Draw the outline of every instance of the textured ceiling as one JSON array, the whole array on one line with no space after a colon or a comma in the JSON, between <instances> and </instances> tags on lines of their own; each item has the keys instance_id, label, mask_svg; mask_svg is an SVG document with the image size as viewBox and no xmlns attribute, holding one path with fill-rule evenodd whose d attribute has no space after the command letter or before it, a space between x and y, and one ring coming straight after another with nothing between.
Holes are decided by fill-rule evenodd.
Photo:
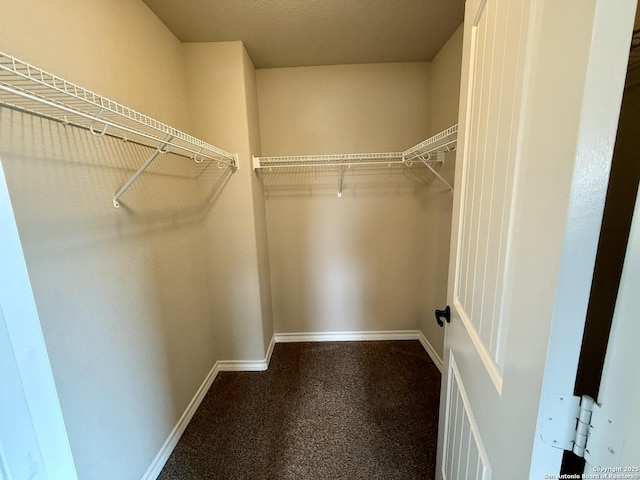
<instances>
[{"instance_id":1,"label":"textured ceiling","mask_svg":"<svg viewBox=\"0 0 640 480\"><path fill-rule=\"evenodd\" d=\"M256 67L263 68L361 63L398 62L431 60L463 19L464 0L143 0L149 7L182 42L243 41Z\"/></svg>"}]
</instances>

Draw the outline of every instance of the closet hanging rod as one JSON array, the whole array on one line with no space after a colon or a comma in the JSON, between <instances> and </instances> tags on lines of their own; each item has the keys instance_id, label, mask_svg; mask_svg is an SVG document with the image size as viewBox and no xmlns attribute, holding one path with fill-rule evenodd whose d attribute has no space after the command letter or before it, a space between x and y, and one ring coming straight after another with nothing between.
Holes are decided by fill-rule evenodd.
<instances>
[{"instance_id":1,"label":"closet hanging rod","mask_svg":"<svg viewBox=\"0 0 640 480\"><path fill-rule=\"evenodd\" d=\"M42 117L88 130L93 134L97 136L103 136L107 134L107 128L112 127L118 130L132 134L135 137L141 137L152 142L158 141L164 148L171 146L177 149L171 152L186 157L201 163L204 159L226 164L235 168L237 162L227 160L226 157L220 158L211 155L203 154L201 149L197 150L170 142L166 143L155 136L100 117L85 113L63 105L17 90L10 88L5 85L0 84L0 91L10 93L52 108L72 114L91 121L88 125L84 125L69 121L68 117L65 119L61 119L49 114L30 109L24 106L20 106L9 103L0 98L0 104L10 108L36 115ZM97 132L94 127L97 123L101 124L103 128ZM125 136L116 137L126 141L133 140ZM150 147L149 142L136 142L142 145Z\"/></svg>"},{"instance_id":2,"label":"closet hanging rod","mask_svg":"<svg viewBox=\"0 0 640 480\"><path fill-rule=\"evenodd\" d=\"M127 134L144 144L155 149L164 144L163 151L169 151L187 156L199 163L203 161L216 161L237 168L238 164L237 156L107 98L5 53L0 52L0 105L25 111L73 125L89 128L94 135L102 136L111 128L123 132L122 140L128 140ZM172 137L172 141L166 142L167 137Z\"/></svg>"},{"instance_id":3,"label":"closet hanging rod","mask_svg":"<svg viewBox=\"0 0 640 480\"><path fill-rule=\"evenodd\" d=\"M7 103L0 103L2 107L22 113L65 125L69 125L70 123L41 113L27 110L21 107L5 104ZM131 137L124 137L115 133L111 133L111 131L107 131L103 136L117 140L121 140L131 144L147 148L149 148L148 143L142 143ZM193 155L189 155L185 152L177 151L173 151L172 154L189 160L193 160ZM90 131L89 127L87 126L77 124L73 124L73 127L81 130ZM2 86L0 84L0 90L2 90Z\"/></svg>"},{"instance_id":4,"label":"closet hanging rod","mask_svg":"<svg viewBox=\"0 0 640 480\"><path fill-rule=\"evenodd\" d=\"M381 165L391 165L403 163L402 152L388 152L386 153L369 153L347 154L317 155L286 156L272 157L253 157L253 163L254 169L292 168L343 167Z\"/></svg>"}]
</instances>

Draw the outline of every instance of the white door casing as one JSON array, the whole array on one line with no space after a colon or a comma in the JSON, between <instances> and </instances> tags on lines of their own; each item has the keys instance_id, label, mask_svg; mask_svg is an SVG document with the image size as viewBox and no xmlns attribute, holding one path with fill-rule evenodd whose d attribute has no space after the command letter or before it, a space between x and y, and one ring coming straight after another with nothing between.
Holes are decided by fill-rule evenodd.
<instances>
[{"instance_id":1,"label":"white door casing","mask_svg":"<svg viewBox=\"0 0 640 480\"><path fill-rule=\"evenodd\" d=\"M610 159L613 154L623 93L636 5L636 0L608 0L593 2L593 6L583 5L591 10L592 26L585 34L585 38L575 49L589 47L583 80L583 90L579 116L571 198L568 208L563 251L559 268L547 353L532 460L530 478L539 479L558 470L564 452L544 442L542 434L547 410L559 396L572 394L574 386L591 286L591 282L609 173ZM572 28L581 23L573 20ZM567 11L566 16L579 10Z\"/></svg>"},{"instance_id":2,"label":"white door casing","mask_svg":"<svg viewBox=\"0 0 640 480\"><path fill-rule=\"evenodd\" d=\"M640 424L640 384L637 380L637 373L640 368L640 350L637 345L640 334L640 323L638 319L640 308L640 220L640 191L635 208L612 326L608 344L600 390L597 401L602 411L586 446L598 460L598 464L587 464L585 472L602 476L608 474L622 478L640 478L640 432L638 428Z\"/></svg>"},{"instance_id":3,"label":"white door casing","mask_svg":"<svg viewBox=\"0 0 640 480\"><path fill-rule=\"evenodd\" d=\"M610 9L629 10L629 1L467 0L465 17L458 144L448 294L452 317L446 333L438 451L437 479L472 479L543 478L534 476L531 460L551 324L558 302L570 305L575 317L584 321L611 156L617 119L610 111L619 111L625 65L616 65L609 78L620 79L618 93L601 95L605 85L591 72L593 59L609 47L593 44L599 19ZM559 283L575 250L581 253L580 273L587 273L567 292ZM604 134L595 136L601 147L584 156L584 146L592 139L584 134L599 124ZM584 115L599 103L606 103L606 114L600 118ZM632 28L618 19L609 19L617 29ZM570 349L580 345L580 334L571 340ZM550 474L560 465L546 465Z\"/></svg>"}]
</instances>

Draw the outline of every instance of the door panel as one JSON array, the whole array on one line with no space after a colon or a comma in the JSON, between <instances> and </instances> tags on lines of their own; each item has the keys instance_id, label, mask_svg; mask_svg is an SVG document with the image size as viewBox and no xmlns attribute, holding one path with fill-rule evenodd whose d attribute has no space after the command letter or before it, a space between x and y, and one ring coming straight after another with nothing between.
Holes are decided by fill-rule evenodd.
<instances>
[{"instance_id":1,"label":"door panel","mask_svg":"<svg viewBox=\"0 0 640 480\"><path fill-rule=\"evenodd\" d=\"M498 391L502 385L502 368L501 347L506 328L502 305L506 255L514 181L516 136L517 86L520 80L521 61L524 35L522 2L510 2L506 0L490 0L479 5L471 33L469 88L467 115L469 128L463 151L462 193L458 243L459 256L456 265L453 298L453 307L462 321Z\"/></svg>"},{"instance_id":2,"label":"door panel","mask_svg":"<svg viewBox=\"0 0 640 480\"><path fill-rule=\"evenodd\" d=\"M448 479L471 480L491 480L491 471L487 456L481 441L476 423L465 391L460 382L460 375L453 358L449 363L449 379L447 387L448 405L445 422L447 432L444 441L443 478Z\"/></svg>"}]
</instances>

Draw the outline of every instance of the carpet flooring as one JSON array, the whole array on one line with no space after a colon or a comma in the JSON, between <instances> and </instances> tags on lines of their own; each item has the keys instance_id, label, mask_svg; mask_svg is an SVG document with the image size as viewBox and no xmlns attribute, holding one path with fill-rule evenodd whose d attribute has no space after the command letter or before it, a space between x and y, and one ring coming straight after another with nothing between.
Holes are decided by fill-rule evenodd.
<instances>
[{"instance_id":1,"label":"carpet flooring","mask_svg":"<svg viewBox=\"0 0 640 480\"><path fill-rule=\"evenodd\" d=\"M434 479L440 382L440 374L418 341L381 341L373 342L276 343L268 372L220 372L159 476L159 480L313 479L378 479L383 480Z\"/></svg>"}]
</instances>

